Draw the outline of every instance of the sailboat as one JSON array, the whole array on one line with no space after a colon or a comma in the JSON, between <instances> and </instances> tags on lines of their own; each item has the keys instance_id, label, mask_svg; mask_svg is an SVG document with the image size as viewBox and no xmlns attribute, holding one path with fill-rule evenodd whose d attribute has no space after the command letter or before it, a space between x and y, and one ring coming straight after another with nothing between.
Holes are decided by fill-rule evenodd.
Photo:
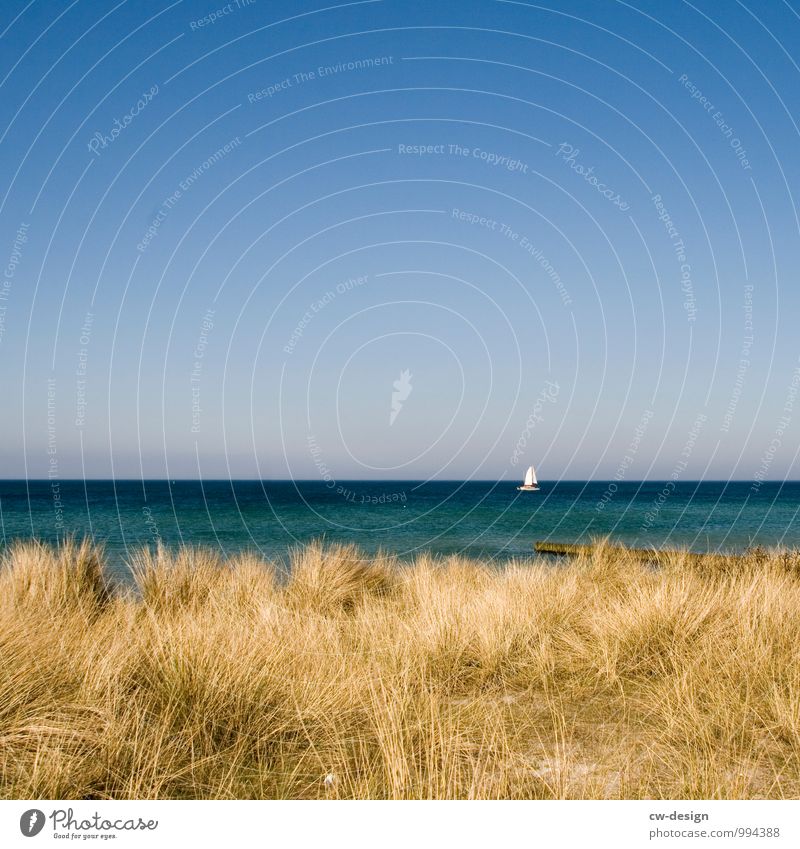
<instances>
[{"instance_id":1,"label":"sailboat","mask_svg":"<svg viewBox=\"0 0 800 849\"><path fill-rule=\"evenodd\" d=\"M524 482L522 486L517 487L518 491L527 491L525 492L539 491L539 488L535 472L533 465L529 466L525 475Z\"/></svg>"}]
</instances>

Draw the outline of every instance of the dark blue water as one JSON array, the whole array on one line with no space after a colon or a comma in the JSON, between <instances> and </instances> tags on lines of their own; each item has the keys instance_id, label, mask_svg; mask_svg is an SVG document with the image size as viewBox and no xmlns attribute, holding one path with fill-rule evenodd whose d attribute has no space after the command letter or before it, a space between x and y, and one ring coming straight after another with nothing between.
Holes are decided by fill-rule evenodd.
<instances>
[{"instance_id":1,"label":"dark blue water","mask_svg":"<svg viewBox=\"0 0 800 849\"><path fill-rule=\"evenodd\" d=\"M332 490L323 482L169 481L0 481L0 518L3 542L32 537L54 542L68 533L104 541L113 565L119 568L129 550L161 540L168 545L187 543L218 547L226 554L247 549L283 559L291 545L323 537L331 542L355 542L369 553L380 548L408 557L421 550L502 560L531 554L534 540L583 541L605 534L624 544L661 547L686 546L694 550L739 550L754 544L800 546L800 482L762 484L710 482L667 485L663 483L545 482L539 493L519 493L511 482L341 482Z\"/></svg>"}]
</instances>

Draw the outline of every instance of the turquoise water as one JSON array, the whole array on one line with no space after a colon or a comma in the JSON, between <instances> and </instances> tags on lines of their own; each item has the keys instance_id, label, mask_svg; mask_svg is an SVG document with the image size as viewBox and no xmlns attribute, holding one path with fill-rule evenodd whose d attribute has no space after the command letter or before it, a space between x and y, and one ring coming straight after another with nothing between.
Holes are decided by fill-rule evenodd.
<instances>
[{"instance_id":1,"label":"turquoise water","mask_svg":"<svg viewBox=\"0 0 800 849\"><path fill-rule=\"evenodd\" d=\"M382 548L407 558L424 549L439 554L457 553L498 560L531 555L534 540L575 542L606 534L623 544L661 547L686 546L694 550L739 550L754 544L800 546L800 483L686 482L670 485L660 482L635 483L581 482L543 483L539 493L519 493L514 482L339 482L336 489L318 481L174 481L0 481L0 518L3 542L34 537L54 542L68 533L104 541L113 569L122 569L129 550L161 540L168 545L187 543L218 547L225 554L252 549L272 558L284 558L290 545L323 537L330 542L354 542L369 552Z\"/></svg>"}]
</instances>

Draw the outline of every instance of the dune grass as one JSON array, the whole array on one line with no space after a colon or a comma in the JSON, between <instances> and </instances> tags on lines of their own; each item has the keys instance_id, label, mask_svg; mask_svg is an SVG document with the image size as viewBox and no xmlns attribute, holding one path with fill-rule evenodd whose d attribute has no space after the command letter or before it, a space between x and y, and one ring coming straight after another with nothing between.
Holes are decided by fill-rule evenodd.
<instances>
[{"instance_id":1,"label":"dune grass","mask_svg":"<svg viewBox=\"0 0 800 849\"><path fill-rule=\"evenodd\" d=\"M68 543L57 549L27 542L6 550L0 569L0 796L12 798L795 798L800 794L800 560L794 554L761 552L727 561L691 561L676 553L658 571L604 548L556 566L531 561L497 569L459 558L399 565L389 557L363 559L355 549L312 545L295 552L288 578L252 555L224 561L204 550L141 552L131 563L138 589L110 592L104 580L102 553L88 544Z\"/></svg>"}]
</instances>

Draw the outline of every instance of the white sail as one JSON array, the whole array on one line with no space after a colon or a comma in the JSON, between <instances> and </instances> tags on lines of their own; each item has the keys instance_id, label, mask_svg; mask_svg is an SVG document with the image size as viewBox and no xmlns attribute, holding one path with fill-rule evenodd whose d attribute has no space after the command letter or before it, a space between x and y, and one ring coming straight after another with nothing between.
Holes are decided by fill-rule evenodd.
<instances>
[{"instance_id":1,"label":"white sail","mask_svg":"<svg viewBox=\"0 0 800 849\"><path fill-rule=\"evenodd\" d=\"M533 466L529 466L525 476L524 483L525 486L537 486L537 480L534 468Z\"/></svg>"}]
</instances>

